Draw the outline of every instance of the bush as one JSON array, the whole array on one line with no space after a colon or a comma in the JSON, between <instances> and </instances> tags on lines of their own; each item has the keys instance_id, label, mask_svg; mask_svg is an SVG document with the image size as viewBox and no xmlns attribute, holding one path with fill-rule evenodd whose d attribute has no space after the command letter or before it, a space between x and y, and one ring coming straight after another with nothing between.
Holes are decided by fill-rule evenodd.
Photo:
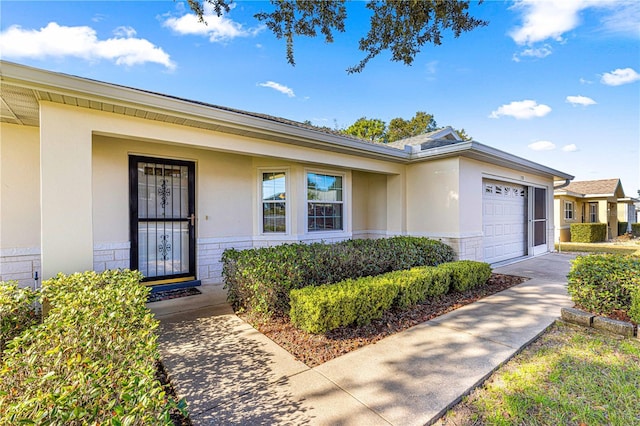
<instances>
[{"instance_id":1,"label":"bush","mask_svg":"<svg viewBox=\"0 0 640 426\"><path fill-rule=\"evenodd\" d=\"M606 224L602 223L572 223L570 226L571 242L584 243L605 242L607 231Z\"/></svg>"},{"instance_id":2,"label":"bush","mask_svg":"<svg viewBox=\"0 0 640 426\"><path fill-rule=\"evenodd\" d=\"M290 294L290 318L293 324L308 332L315 333L322 333L351 324L362 325L381 317L384 311L394 306L404 309L433 297L448 293L451 283L457 283L457 288L471 288L485 283L491 274L491 270L488 264L470 261L460 261L440 265L436 267L419 267L408 270L390 272L385 274L346 280L338 283L292 290Z\"/></svg>"},{"instance_id":3,"label":"bush","mask_svg":"<svg viewBox=\"0 0 640 426\"><path fill-rule=\"evenodd\" d=\"M640 325L640 286L635 286L637 287L631 289L631 305L628 313L632 321Z\"/></svg>"},{"instance_id":4,"label":"bush","mask_svg":"<svg viewBox=\"0 0 640 426\"><path fill-rule=\"evenodd\" d=\"M608 254L606 255L592 255L579 257L574 260L568 277L568 290L574 302L577 306L593 313L608 315L615 310L629 311L631 307L631 292L640 289L640 258L633 256Z\"/></svg>"},{"instance_id":5,"label":"bush","mask_svg":"<svg viewBox=\"0 0 640 426\"><path fill-rule=\"evenodd\" d=\"M481 285L485 284L490 277L492 271L490 265L486 263L468 260L464 260L441 265L438 267L449 271L451 275L451 290L462 292Z\"/></svg>"},{"instance_id":6,"label":"bush","mask_svg":"<svg viewBox=\"0 0 640 426\"><path fill-rule=\"evenodd\" d=\"M640 237L640 223L632 223L632 235L636 237Z\"/></svg>"},{"instance_id":7,"label":"bush","mask_svg":"<svg viewBox=\"0 0 640 426\"><path fill-rule=\"evenodd\" d=\"M141 273L129 271L108 271L101 274L90 272L66 276L61 274L43 283L42 295L50 304L50 310L42 323L26 331L9 343L0 373L0 424L36 423L42 424L172 424L168 412L175 404L167 399L160 383L156 378L156 362L159 358L155 333L158 323L145 306L149 289L139 283Z\"/></svg>"},{"instance_id":8,"label":"bush","mask_svg":"<svg viewBox=\"0 0 640 426\"><path fill-rule=\"evenodd\" d=\"M627 233L628 222L624 222L620 221L618 223L618 234L619 236L623 235Z\"/></svg>"},{"instance_id":9,"label":"bush","mask_svg":"<svg viewBox=\"0 0 640 426\"><path fill-rule=\"evenodd\" d=\"M323 333L339 327L351 324L366 325L373 319L380 318L385 311L390 308L398 292L398 287L390 276L385 275L378 277L365 277L357 279L351 279L335 284L329 284L316 287L308 287L291 291L291 309L290 313L291 321L300 328L311 333Z\"/></svg>"},{"instance_id":10,"label":"bush","mask_svg":"<svg viewBox=\"0 0 640 426\"><path fill-rule=\"evenodd\" d=\"M37 300L37 293L30 288L19 288L17 282L0 282L0 362L2 359L2 353L6 348L8 342L30 327L38 322L38 317L33 303Z\"/></svg>"},{"instance_id":11,"label":"bush","mask_svg":"<svg viewBox=\"0 0 640 426\"><path fill-rule=\"evenodd\" d=\"M455 253L450 247L438 241L416 237L395 237L384 239L362 240L349 240L333 244L316 243L310 244L297 243L239 251L232 249L224 251L222 258L225 287L228 292L228 300L236 310L244 310L267 314L282 314L289 311L289 292L294 289L333 283L365 276L377 275L392 271L425 265L433 266L454 260Z\"/></svg>"},{"instance_id":12,"label":"bush","mask_svg":"<svg viewBox=\"0 0 640 426\"><path fill-rule=\"evenodd\" d=\"M405 309L430 298L448 293L451 279L451 274L449 270L442 268L445 264L435 267L420 267L405 271L400 271L384 274L399 286L398 294L394 303L397 307Z\"/></svg>"}]
</instances>

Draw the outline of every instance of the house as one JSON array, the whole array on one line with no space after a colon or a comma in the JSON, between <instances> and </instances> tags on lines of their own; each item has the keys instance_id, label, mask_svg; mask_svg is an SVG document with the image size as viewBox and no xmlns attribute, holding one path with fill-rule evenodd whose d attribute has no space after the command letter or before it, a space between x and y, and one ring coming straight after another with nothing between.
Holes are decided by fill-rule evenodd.
<instances>
[{"instance_id":1,"label":"house","mask_svg":"<svg viewBox=\"0 0 640 426\"><path fill-rule=\"evenodd\" d=\"M554 191L556 233L556 241L565 242L570 241L570 223L607 223L607 239L618 237L618 225L619 215L628 210L623 188L620 179L606 179L604 180L576 181L561 185L557 185Z\"/></svg>"},{"instance_id":2,"label":"house","mask_svg":"<svg viewBox=\"0 0 640 426\"><path fill-rule=\"evenodd\" d=\"M140 269L151 284L199 281L210 283L221 282L221 254L227 248L247 248L291 242L333 241L401 235L429 236L453 246L460 259L472 259L495 263L553 251L553 181L570 180L572 176L474 141L462 141L450 127L391 146L372 143L276 117L237 110L0 61L1 69L1 179L0 280L17 279L27 286L36 272L44 279L60 272L122 268Z\"/></svg>"},{"instance_id":3,"label":"house","mask_svg":"<svg viewBox=\"0 0 640 426\"><path fill-rule=\"evenodd\" d=\"M626 223L626 229L623 231L626 233L632 231L632 223L638 223L638 209L640 206L640 199L631 197L625 197L617 200L618 206L618 223ZM622 229L618 226L619 231Z\"/></svg>"}]
</instances>

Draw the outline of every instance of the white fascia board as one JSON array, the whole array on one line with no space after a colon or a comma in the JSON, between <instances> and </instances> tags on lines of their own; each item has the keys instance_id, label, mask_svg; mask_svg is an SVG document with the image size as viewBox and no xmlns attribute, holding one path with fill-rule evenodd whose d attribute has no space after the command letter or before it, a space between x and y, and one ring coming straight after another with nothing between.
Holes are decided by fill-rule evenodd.
<instances>
[{"instance_id":1,"label":"white fascia board","mask_svg":"<svg viewBox=\"0 0 640 426\"><path fill-rule=\"evenodd\" d=\"M118 105L135 107L155 112L205 121L258 133L281 136L294 144L296 138L328 150L360 153L364 151L370 155L389 161L404 162L410 157L404 151L378 144L374 144L327 133L317 130L307 129L263 118L198 103L126 87L48 71L4 61L0 61L0 76L4 80L25 88L47 91Z\"/></svg>"},{"instance_id":2,"label":"white fascia board","mask_svg":"<svg viewBox=\"0 0 640 426\"><path fill-rule=\"evenodd\" d=\"M573 192L572 191L560 190L554 190L554 196L565 196L577 198L584 198L585 194Z\"/></svg>"},{"instance_id":3,"label":"white fascia board","mask_svg":"<svg viewBox=\"0 0 640 426\"><path fill-rule=\"evenodd\" d=\"M534 173L552 176L554 179L571 180L575 177L568 174L511 154L474 141L468 141L426 150L412 156L412 161L423 161L431 159L451 157L454 156L462 156L487 162L498 165Z\"/></svg>"}]
</instances>

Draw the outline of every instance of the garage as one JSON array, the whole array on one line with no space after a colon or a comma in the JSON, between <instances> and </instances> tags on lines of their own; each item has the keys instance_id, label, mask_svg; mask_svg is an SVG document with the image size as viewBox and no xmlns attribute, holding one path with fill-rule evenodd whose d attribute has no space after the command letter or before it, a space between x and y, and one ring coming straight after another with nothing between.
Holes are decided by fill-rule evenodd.
<instances>
[{"instance_id":1,"label":"garage","mask_svg":"<svg viewBox=\"0 0 640 426\"><path fill-rule=\"evenodd\" d=\"M527 217L527 187L520 185L499 181L483 180L483 257L485 262L494 263L527 255L527 235L526 231Z\"/></svg>"}]
</instances>

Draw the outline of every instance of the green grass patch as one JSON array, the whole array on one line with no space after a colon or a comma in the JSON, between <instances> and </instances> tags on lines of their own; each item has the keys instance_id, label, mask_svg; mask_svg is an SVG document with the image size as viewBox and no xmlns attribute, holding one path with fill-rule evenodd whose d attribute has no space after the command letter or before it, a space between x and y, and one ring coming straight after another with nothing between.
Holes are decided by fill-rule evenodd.
<instances>
[{"instance_id":1,"label":"green grass patch","mask_svg":"<svg viewBox=\"0 0 640 426\"><path fill-rule=\"evenodd\" d=\"M640 242L636 244L628 244L626 245L610 243L581 243L563 242L555 244L555 249L560 252L592 253L607 254L621 254L640 255Z\"/></svg>"},{"instance_id":2,"label":"green grass patch","mask_svg":"<svg viewBox=\"0 0 640 426\"><path fill-rule=\"evenodd\" d=\"M440 420L441 425L465 425L480 424L503 425L565 425L569 424L604 425L622 425L640 424L640 412L638 408L640 397L640 341L633 339L625 339L595 330L557 322L535 342L493 374L483 387L478 389Z\"/></svg>"}]
</instances>

